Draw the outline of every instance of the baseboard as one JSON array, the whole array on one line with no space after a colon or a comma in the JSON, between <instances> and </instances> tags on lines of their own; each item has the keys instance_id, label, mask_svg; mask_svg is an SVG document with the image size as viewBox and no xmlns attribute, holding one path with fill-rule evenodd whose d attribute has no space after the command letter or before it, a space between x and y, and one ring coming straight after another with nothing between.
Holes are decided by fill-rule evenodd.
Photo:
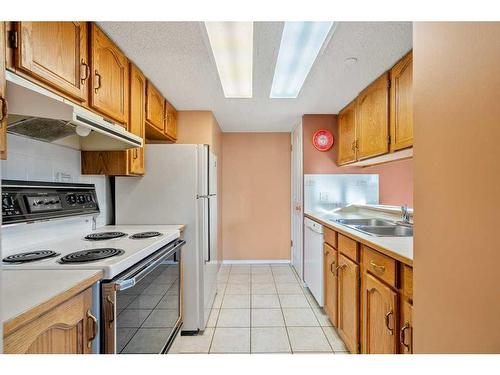
<instances>
[{"instance_id":1,"label":"baseboard","mask_svg":"<svg viewBox=\"0 0 500 375\"><path fill-rule=\"evenodd\" d=\"M286 259L282 259L284 260L223 260L222 264L290 264L290 260Z\"/></svg>"}]
</instances>

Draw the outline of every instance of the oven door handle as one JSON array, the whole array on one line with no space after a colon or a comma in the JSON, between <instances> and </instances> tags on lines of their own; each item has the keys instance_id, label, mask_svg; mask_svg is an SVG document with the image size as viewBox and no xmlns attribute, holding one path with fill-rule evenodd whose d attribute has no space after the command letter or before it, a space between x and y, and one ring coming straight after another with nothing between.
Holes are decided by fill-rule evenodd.
<instances>
[{"instance_id":1,"label":"oven door handle","mask_svg":"<svg viewBox=\"0 0 500 375\"><path fill-rule=\"evenodd\" d=\"M162 263L165 259L169 257L174 253L186 243L184 240L178 240L173 244L169 246L162 251L151 259L147 259L143 262L139 263L139 265L131 271L126 274L114 282L116 290L121 291L128 289L134 286L141 280L150 273Z\"/></svg>"}]
</instances>

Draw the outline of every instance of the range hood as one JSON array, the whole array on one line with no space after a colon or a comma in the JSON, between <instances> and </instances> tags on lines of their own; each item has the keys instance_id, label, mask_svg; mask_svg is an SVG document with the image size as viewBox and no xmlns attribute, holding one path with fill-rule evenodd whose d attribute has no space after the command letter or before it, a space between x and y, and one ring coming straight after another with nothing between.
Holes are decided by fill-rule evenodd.
<instances>
[{"instance_id":1,"label":"range hood","mask_svg":"<svg viewBox=\"0 0 500 375\"><path fill-rule=\"evenodd\" d=\"M143 146L143 139L129 132L119 125L114 123L43 88L7 70L6 74L7 82L7 98L9 106L7 132L13 134L52 143L59 144L87 151L106 151L121 150L139 147Z\"/></svg>"}]
</instances>

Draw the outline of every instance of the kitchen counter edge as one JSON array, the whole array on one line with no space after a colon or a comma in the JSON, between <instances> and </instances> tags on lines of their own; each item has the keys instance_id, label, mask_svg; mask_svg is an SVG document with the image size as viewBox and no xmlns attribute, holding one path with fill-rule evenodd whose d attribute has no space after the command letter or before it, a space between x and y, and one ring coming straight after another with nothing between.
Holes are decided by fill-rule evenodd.
<instances>
[{"instance_id":1,"label":"kitchen counter edge","mask_svg":"<svg viewBox=\"0 0 500 375\"><path fill-rule=\"evenodd\" d=\"M331 229L348 237L352 238L361 243L392 258L413 268L413 259L405 256L400 253L397 249L393 249L382 246L375 242L371 241L366 238L356 234L353 230L349 230L344 226L340 224L336 224L332 222L327 221L317 216L310 214L304 214L304 216L325 226Z\"/></svg>"},{"instance_id":2,"label":"kitchen counter edge","mask_svg":"<svg viewBox=\"0 0 500 375\"><path fill-rule=\"evenodd\" d=\"M2 314L3 326L3 334L6 335L24 325L30 322L81 292L89 288L102 279L103 272L98 270L89 270L85 271L79 270L73 270L80 273L87 273L87 276L85 276L78 281L72 281L68 288L62 291L58 291L55 295L34 306L27 307L24 311L15 316L4 318ZM2 278L5 280L5 273L24 272L41 272L39 271L52 272L47 270L7 270L3 270ZM3 304L10 302L4 300ZM4 287L2 281L2 288Z\"/></svg>"}]
</instances>

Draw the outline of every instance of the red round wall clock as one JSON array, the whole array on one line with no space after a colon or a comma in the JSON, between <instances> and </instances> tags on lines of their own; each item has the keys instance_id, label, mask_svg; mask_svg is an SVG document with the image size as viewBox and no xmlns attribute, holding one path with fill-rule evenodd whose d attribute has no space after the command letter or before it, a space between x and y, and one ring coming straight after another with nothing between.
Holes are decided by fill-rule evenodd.
<instances>
[{"instance_id":1,"label":"red round wall clock","mask_svg":"<svg viewBox=\"0 0 500 375\"><path fill-rule=\"evenodd\" d=\"M312 139L314 147L319 151L325 152L326 151L330 150L334 144L334 138L331 132L325 129L321 129L316 131L313 135L313 139Z\"/></svg>"}]
</instances>

